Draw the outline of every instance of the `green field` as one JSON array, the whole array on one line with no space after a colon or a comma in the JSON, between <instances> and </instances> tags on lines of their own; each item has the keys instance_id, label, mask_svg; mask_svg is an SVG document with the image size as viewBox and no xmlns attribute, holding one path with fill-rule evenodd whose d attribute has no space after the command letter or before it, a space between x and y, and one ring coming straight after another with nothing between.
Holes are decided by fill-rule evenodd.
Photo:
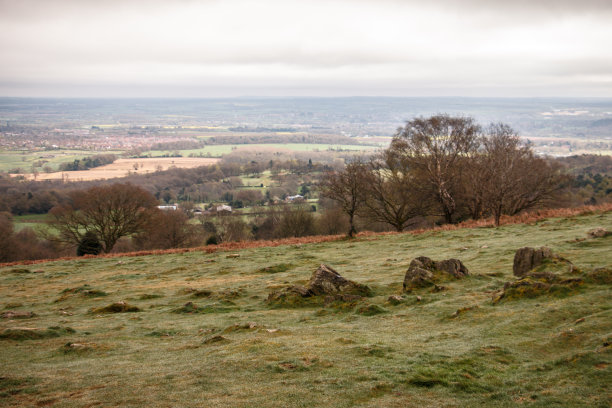
<instances>
[{"instance_id":1,"label":"green field","mask_svg":"<svg viewBox=\"0 0 612 408\"><path fill-rule=\"evenodd\" d=\"M44 162L41 167L37 167L38 172L42 172L42 166L48 166L55 171L61 163L69 163L81 158L101 154L114 154L119 155L123 153L119 151L103 151L105 152L82 150L50 150L46 151L12 150L0 150L0 170L5 172L13 169L20 168L26 173L31 173L33 164L37 162Z\"/></svg>"},{"instance_id":2,"label":"green field","mask_svg":"<svg viewBox=\"0 0 612 408\"><path fill-rule=\"evenodd\" d=\"M293 151L297 152L316 151L338 150L349 151L369 151L377 149L377 146L363 145L345 145L323 144L293 143L274 143L270 144L245 144L223 145L212 145L197 149L177 150L184 158L191 154L207 156L208 157L218 157L236 150L241 150L264 149L272 152L281 151ZM159 157L169 153L169 151L153 150L142 153L146 155L150 154L153 157Z\"/></svg>"},{"instance_id":3,"label":"green field","mask_svg":"<svg viewBox=\"0 0 612 408\"><path fill-rule=\"evenodd\" d=\"M30 214L32 215L13 216L13 223L15 231L18 231L22 229L27 227L36 229L43 228L47 228L46 222L48 218L48 214Z\"/></svg>"},{"instance_id":4,"label":"green field","mask_svg":"<svg viewBox=\"0 0 612 408\"><path fill-rule=\"evenodd\" d=\"M346 241L239 250L230 258L227 252L71 260L0 268L0 296L2 309L36 313L31 319L0 319L0 406L98 407L103 406L140 407L546 407L609 407L612 403L612 291L610 271L612 267L612 236L591 239L586 233L597 226L612 230L612 213L567 218L551 218L534 224L395 235L368 236ZM555 272L568 278L583 280L577 287L532 298L518 296L493 304L492 299L512 277L512 256L519 247L545 245L571 261L577 269L556 266ZM304 284L321 262L330 265L347 278L370 286L374 295L353 303L336 302L326 306L318 302L281 308L265 303L270 292L288 284ZM423 255L437 259L460 258L471 272L465 279L443 281L444 290L417 289L395 306L386 301L391 294L402 294L402 280L412 258ZM137 313L111 313L92 310L122 301L141 309ZM591 273L599 267L608 267L596 280Z\"/></svg>"}]
</instances>

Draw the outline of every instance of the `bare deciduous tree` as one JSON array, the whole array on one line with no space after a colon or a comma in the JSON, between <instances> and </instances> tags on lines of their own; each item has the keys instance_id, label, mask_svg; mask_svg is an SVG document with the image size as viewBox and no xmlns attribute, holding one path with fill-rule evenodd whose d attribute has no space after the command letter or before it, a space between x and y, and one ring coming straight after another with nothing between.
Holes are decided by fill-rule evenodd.
<instances>
[{"instance_id":1,"label":"bare deciduous tree","mask_svg":"<svg viewBox=\"0 0 612 408\"><path fill-rule=\"evenodd\" d=\"M507 125L500 123L491 125L485 130L485 134L482 140L482 150L480 154L473 158L472 181L473 195L482 199L481 207L494 217L495 225L499 227L502 214L514 215L521 211L541 204L550 197L559 186L559 178L556 170L543 159L534 156L530 148L522 145L519 137L513 129Z\"/></svg>"},{"instance_id":2,"label":"bare deciduous tree","mask_svg":"<svg viewBox=\"0 0 612 408\"><path fill-rule=\"evenodd\" d=\"M129 184L114 184L110 185L92 187L84 191L76 191L70 194L71 203L53 208L50 212L52 218L49 222L60 234L49 238L73 245L78 245L87 232L93 232L100 239L105 253L110 252L119 238L139 232L143 229L156 202L155 198L147 191L139 187Z\"/></svg>"},{"instance_id":3,"label":"bare deciduous tree","mask_svg":"<svg viewBox=\"0 0 612 408\"><path fill-rule=\"evenodd\" d=\"M344 213L348 215L349 219L349 227L348 236L353 237L356 232L354 220L358 211L361 210L365 202L365 186L364 184L368 170L365 165L361 160L357 159L347 165L343 170L335 172L330 172L325 175L320 183L321 195L337 202Z\"/></svg>"},{"instance_id":4,"label":"bare deciduous tree","mask_svg":"<svg viewBox=\"0 0 612 408\"><path fill-rule=\"evenodd\" d=\"M291 205L286 207L280 218L276 233L277 236L282 238L289 237L299 237L313 235L315 234L315 222L313 214L308 206L302 205Z\"/></svg>"},{"instance_id":5,"label":"bare deciduous tree","mask_svg":"<svg viewBox=\"0 0 612 408\"><path fill-rule=\"evenodd\" d=\"M366 193L365 205L367 209L366 215L370 220L388 223L398 231L403 231L409 224L410 220L422 214L426 208L423 198L415 187L415 182L412 171L405 166L407 162L397 155L393 149L387 149L371 160L369 173L364 177L363 184L366 188Z\"/></svg>"},{"instance_id":6,"label":"bare deciduous tree","mask_svg":"<svg viewBox=\"0 0 612 408\"><path fill-rule=\"evenodd\" d=\"M213 222L216 230L216 235L220 242L227 242L246 241L251 239L251 232L247 224L243 221L241 217L227 214L228 215L219 215L215 217Z\"/></svg>"},{"instance_id":7,"label":"bare deciduous tree","mask_svg":"<svg viewBox=\"0 0 612 408\"><path fill-rule=\"evenodd\" d=\"M463 169L461 163L465 157L473 155L477 151L480 128L473 118L465 117L452 117L445 114L433 116L429 118L417 118L406 123L404 127L399 129L394 136L391 146L408 164L407 166L420 181L419 188L433 197L438 204L447 223L452 223L458 207L457 200L461 190L461 174Z\"/></svg>"},{"instance_id":8,"label":"bare deciduous tree","mask_svg":"<svg viewBox=\"0 0 612 408\"><path fill-rule=\"evenodd\" d=\"M195 242L196 235L194 226L188 223L189 219L186 213L181 210L169 211L162 211L158 210L153 212L142 232L133 238L138 248L143 249L163 249L187 247L192 246Z\"/></svg>"}]
</instances>

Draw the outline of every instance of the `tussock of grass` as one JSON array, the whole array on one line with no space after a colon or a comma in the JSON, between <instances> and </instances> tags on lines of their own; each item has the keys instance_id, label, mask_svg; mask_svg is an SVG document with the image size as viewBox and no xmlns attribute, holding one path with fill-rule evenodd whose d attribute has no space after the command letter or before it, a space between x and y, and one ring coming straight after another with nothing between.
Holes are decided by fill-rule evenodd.
<instances>
[{"instance_id":1,"label":"tussock of grass","mask_svg":"<svg viewBox=\"0 0 612 408\"><path fill-rule=\"evenodd\" d=\"M29 274L33 272L29 269L25 268L12 268L14 269L7 270L3 273L12 274Z\"/></svg>"},{"instance_id":2,"label":"tussock of grass","mask_svg":"<svg viewBox=\"0 0 612 408\"><path fill-rule=\"evenodd\" d=\"M143 300L150 300L164 297L164 295L160 294L151 293L149 294L141 294L138 298L138 299Z\"/></svg>"},{"instance_id":3,"label":"tussock of grass","mask_svg":"<svg viewBox=\"0 0 612 408\"><path fill-rule=\"evenodd\" d=\"M155 330L146 334L146 336L153 337L171 337L177 335L179 332L175 330Z\"/></svg>"},{"instance_id":4,"label":"tussock of grass","mask_svg":"<svg viewBox=\"0 0 612 408\"><path fill-rule=\"evenodd\" d=\"M5 309L10 309L19 308L24 306L23 303L19 302L8 302L10 303L6 303L4 306Z\"/></svg>"},{"instance_id":5,"label":"tussock of grass","mask_svg":"<svg viewBox=\"0 0 612 408\"><path fill-rule=\"evenodd\" d=\"M273 274L278 273L285 272L293 268L292 264L283 263L275 265L265 267L257 270L257 273L266 273Z\"/></svg>"},{"instance_id":6,"label":"tussock of grass","mask_svg":"<svg viewBox=\"0 0 612 408\"><path fill-rule=\"evenodd\" d=\"M74 343L70 342L65 344L59 349L60 353L67 355L74 354L86 354L95 350L99 349L99 346L95 343L90 343L86 342L80 343Z\"/></svg>"},{"instance_id":7,"label":"tussock of grass","mask_svg":"<svg viewBox=\"0 0 612 408\"><path fill-rule=\"evenodd\" d=\"M472 310L478 309L479 307L478 305L475 305L471 306L467 306L456 310L450 317L452 318L456 318Z\"/></svg>"},{"instance_id":8,"label":"tussock of grass","mask_svg":"<svg viewBox=\"0 0 612 408\"><path fill-rule=\"evenodd\" d=\"M35 385L39 383L40 379L33 377L22 377L4 376L0 376L0 399L5 399L13 397L19 394L34 394L37 390Z\"/></svg>"},{"instance_id":9,"label":"tussock of grass","mask_svg":"<svg viewBox=\"0 0 612 408\"><path fill-rule=\"evenodd\" d=\"M603 267L601 268L597 268L587 274L586 280L591 283L600 284L612 284L612 268Z\"/></svg>"},{"instance_id":10,"label":"tussock of grass","mask_svg":"<svg viewBox=\"0 0 612 408\"><path fill-rule=\"evenodd\" d=\"M237 323L233 325L229 326L223 330L223 333L229 333L233 332L246 331L255 330L259 328L260 327L257 323L253 322L249 322L245 323Z\"/></svg>"},{"instance_id":11,"label":"tussock of grass","mask_svg":"<svg viewBox=\"0 0 612 408\"><path fill-rule=\"evenodd\" d=\"M374 304L367 304L369 305L364 305L357 308L356 313L365 316L372 316L389 312L388 310L378 305Z\"/></svg>"},{"instance_id":12,"label":"tussock of grass","mask_svg":"<svg viewBox=\"0 0 612 408\"><path fill-rule=\"evenodd\" d=\"M101 290L95 289L90 286L91 285L86 284L79 287L73 288L69 288L65 289L60 292L61 297L57 299L56 302L60 302L65 300L69 298L74 295L79 295L79 296L92 298L97 297L103 297L108 295L107 293Z\"/></svg>"},{"instance_id":13,"label":"tussock of grass","mask_svg":"<svg viewBox=\"0 0 612 408\"><path fill-rule=\"evenodd\" d=\"M212 291L204 289L202 289L194 292L193 291L192 297L198 298L202 298L209 297L214 293Z\"/></svg>"},{"instance_id":14,"label":"tussock of grass","mask_svg":"<svg viewBox=\"0 0 612 408\"><path fill-rule=\"evenodd\" d=\"M29 340L35 340L52 338L75 333L75 330L69 327L53 326L46 329L32 328L6 328L0 332L0 339L5 340L14 340L18 341Z\"/></svg>"},{"instance_id":15,"label":"tussock of grass","mask_svg":"<svg viewBox=\"0 0 612 408\"><path fill-rule=\"evenodd\" d=\"M171 311L174 313L183 314L205 314L222 313L226 313L230 312L235 309L219 304L215 304L200 306L195 305L193 302L189 302Z\"/></svg>"},{"instance_id":16,"label":"tussock of grass","mask_svg":"<svg viewBox=\"0 0 612 408\"><path fill-rule=\"evenodd\" d=\"M106 306L98 308L92 308L90 311L91 314L101 314L122 313L128 313L139 312L142 310L136 306L131 305L125 302L117 302Z\"/></svg>"},{"instance_id":17,"label":"tussock of grass","mask_svg":"<svg viewBox=\"0 0 612 408\"><path fill-rule=\"evenodd\" d=\"M218 346L229 343L231 341L230 340L224 337L219 335L215 335L204 340L202 343L208 345L218 345Z\"/></svg>"}]
</instances>

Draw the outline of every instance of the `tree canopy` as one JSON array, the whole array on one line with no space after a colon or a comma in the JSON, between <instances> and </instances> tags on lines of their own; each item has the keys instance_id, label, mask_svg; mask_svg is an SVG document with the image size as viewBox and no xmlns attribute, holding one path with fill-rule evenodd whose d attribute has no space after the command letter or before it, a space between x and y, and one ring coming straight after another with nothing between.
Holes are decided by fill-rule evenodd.
<instances>
[{"instance_id":1,"label":"tree canopy","mask_svg":"<svg viewBox=\"0 0 612 408\"><path fill-rule=\"evenodd\" d=\"M155 208L156 200L150 193L143 189L129 184L113 184L111 185L96 186L83 191L73 192L70 196L70 202L65 205L54 207L50 212L52 218L50 223L60 234L54 238L63 242L74 245L79 245L88 233L93 234L99 239L102 246L102 252L109 253L120 238L139 232L145 225L151 214L151 209Z\"/></svg>"}]
</instances>

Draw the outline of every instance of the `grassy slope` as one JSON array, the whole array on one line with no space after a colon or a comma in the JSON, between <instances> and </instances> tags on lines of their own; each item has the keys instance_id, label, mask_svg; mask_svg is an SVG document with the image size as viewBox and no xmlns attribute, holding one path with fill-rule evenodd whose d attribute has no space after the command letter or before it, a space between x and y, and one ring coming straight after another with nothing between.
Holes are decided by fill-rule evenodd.
<instances>
[{"instance_id":1,"label":"grassy slope","mask_svg":"<svg viewBox=\"0 0 612 408\"><path fill-rule=\"evenodd\" d=\"M368 237L353 241L242 250L239 258L226 258L227 254L194 252L174 255L60 261L28 266L32 273L20 273L12 267L0 268L0 299L6 309L36 312L37 317L25 320L0 320L0 328L63 326L77 331L44 340L0 340L0 406L99 406L197 407L204 406L267 407L326 406L330 407L513 406L609 406L612 402L612 350L603 344L612 342L612 301L610 285L585 284L577 294L560 298L543 297L491 303L491 294L512 278L512 257L517 247L548 245L586 272L601 266L612 267L612 237L573 241L598 225L612 230L612 213L545 220L533 225L508 225L498 229L484 228ZM305 283L321 261L331 265L346 277L371 286L376 295L365 302L382 306L389 312L370 317L333 308L270 309L263 301L272 289L291 282ZM393 307L385 302L389 295L401 292L401 283L411 258L422 255L438 259L458 257L472 272L468 279L444 283L449 289L435 294L426 289L406 296L405 303ZM123 300L142 308L140 313L90 314L90 309ZM59 301L61 291L87 284L108 296L69 294ZM182 314L171 312L190 300L210 313ZM287 271L267 273L260 268L290 263ZM213 290L212 296L195 298L188 288ZM204 345L203 340L222 334L228 341ZM232 325L255 321L256 327L235 330ZM450 317L457 309L478 305L456 318ZM63 347L67 342L86 344L85 350ZM143 294L162 297L143 299Z\"/></svg>"}]
</instances>

